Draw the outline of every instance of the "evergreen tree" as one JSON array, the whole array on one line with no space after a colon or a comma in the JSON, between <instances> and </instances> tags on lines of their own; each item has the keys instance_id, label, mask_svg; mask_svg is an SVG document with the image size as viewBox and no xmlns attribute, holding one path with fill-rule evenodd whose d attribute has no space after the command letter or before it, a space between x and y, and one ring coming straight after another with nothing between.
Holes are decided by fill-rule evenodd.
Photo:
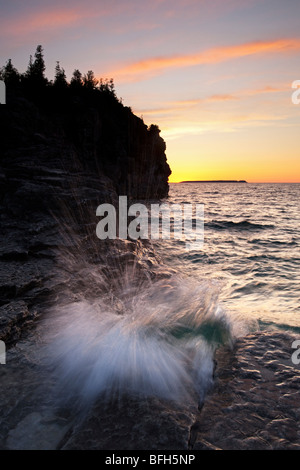
<instances>
[{"instance_id":1,"label":"evergreen tree","mask_svg":"<svg viewBox=\"0 0 300 470\"><path fill-rule=\"evenodd\" d=\"M27 71L25 73L25 77L28 78L32 77L33 75L33 59L31 54L30 56L29 63L27 69Z\"/></svg>"},{"instance_id":2,"label":"evergreen tree","mask_svg":"<svg viewBox=\"0 0 300 470\"><path fill-rule=\"evenodd\" d=\"M47 81L44 74L45 74L45 68L46 70L43 54L43 49L41 45L38 45L36 49L34 62L31 55L28 67L25 76L29 79L37 84L45 84Z\"/></svg>"},{"instance_id":3,"label":"evergreen tree","mask_svg":"<svg viewBox=\"0 0 300 470\"><path fill-rule=\"evenodd\" d=\"M151 124L149 128L148 127L148 132L151 134L157 134L157 135L161 132L159 128L156 124Z\"/></svg>"},{"instance_id":4,"label":"evergreen tree","mask_svg":"<svg viewBox=\"0 0 300 470\"><path fill-rule=\"evenodd\" d=\"M109 81L109 88L110 92L114 97L116 96L114 82L112 77Z\"/></svg>"},{"instance_id":5,"label":"evergreen tree","mask_svg":"<svg viewBox=\"0 0 300 470\"><path fill-rule=\"evenodd\" d=\"M77 69L75 69L73 73L73 75L70 82L70 86L75 89L78 89L82 87L83 85L82 73Z\"/></svg>"},{"instance_id":6,"label":"evergreen tree","mask_svg":"<svg viewBox=\"0 0 300 470\"><path fill-rule=\"evenodd\" d=\"M20 75L17 70L13 65L11 59L9 59L4 67L2 67L0 74L0 78L4 81L7 86L16 86L20 81Z\"/></svg>"},{"instance_id":7,"label":"evergreen tree","mask_svg":"<svg viewBox=\"0 0 300 470\"><path fill-rule=\"evenodd\" d=\"M54 86L59 87L57 88L63 89L67 88L68 84L66 78L65 70L64 69L60 67L59 61L57 61L55 69L55 73Z\"/></svg>"},{"instance_id":8,"label":"evergreen tree","mask_svg":"<svg viewBox=\"0 0 300 470\"><path fill-rule=\"evenodd\" d=\"M113 79L97 80L93 71L89 70L86 74L82 74L78 68L74 70L70 83L67 80L65 70L60 65L59 60L56 63L54 80L49 81L45 75L46 68L44 58L42 45L38 45L34 56L30 55L28 66L25 73L20 74L13 65L11 59L7 61L6 65L0 68L0 80L24 93L24 96L28 97L34 101L41 103L46 106L57 96L60 100L65 97L67 101L75 90L83 90L78 94L84 96L88 90L87 96L95 97L96 101L109 106L111 102L115 101L122 104L122 100L118 100L116 93ZM150 133L154 130L150 128Z\"/></svg>"},{"instance_id":9,"label":"evergreen tree","mask_svg":"<svg viewBox=\"0 0 300 470\"><path fill-rule=\"evenodd\" d=\"M85 74L83 79L84 87L86 87L88 89L95 89L98 83L98 80L95 78L94 73L94 72L90 70Z\"/></svg>"},{"instance_id":10,"label":"evergreen tree","mask_svg":"<svg viewBox=\"0 0 300 470\"><path fill-rule=\"evenodd\" d=\"M105 92L110 94L116 97L114 82L112 78L110 80L106 79L105 80L101 79L100 80L100 84L99 88L101 92Z\"/></svg>"},{"instance_id":11,"label":"evergreen tree","mask_svg":"<svg viewBox=\"0 0 300 470\"><path fill-rule=\"evenodd\" d=\"M38 78L42 80L43 79L44 81L45 77L44 74L46 69L43 54L43 49L41 45L38 45L36 49L35 55L34 68L35 73Z\"/></svg>"}]
</instances>

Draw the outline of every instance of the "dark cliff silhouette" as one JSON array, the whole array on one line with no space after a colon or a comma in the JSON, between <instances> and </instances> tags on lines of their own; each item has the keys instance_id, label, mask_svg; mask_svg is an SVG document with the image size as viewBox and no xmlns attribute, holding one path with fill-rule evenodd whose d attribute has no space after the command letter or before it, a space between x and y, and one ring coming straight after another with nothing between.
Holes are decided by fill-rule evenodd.
<instances>
[{"instance_id":1,"label":"dark cliff silhouette","mask_svg":"<svg viewBox=\"0 0 300 470\"><path fill-rule=\"evenodd\" d=\"M60 188L64 187L69 176L82 179L81 183L91 190L95 197L99 188L102 195L100 203L113 192L117 195L126 195L132 199L165 198L168 194L168 177L171 172L165 156L166 145L156 125L146 126L142 119L134 115L131 108L123 105L122 100L117 97L112 79L98 81L91 70L84 75L76 68L69 83L63 68L57 61L54 81L49 81L45 76L45 66L42 46L38 46L34 56L30 58L26 73L20 74L10 61L1 69L0 78L6 82L6 105L0 105L0 124L2 133L0 163L1 200L8 209L17 212L20 205L31 208L49 205L49 187L58 193Z\"/></svg>"}]
</instances>

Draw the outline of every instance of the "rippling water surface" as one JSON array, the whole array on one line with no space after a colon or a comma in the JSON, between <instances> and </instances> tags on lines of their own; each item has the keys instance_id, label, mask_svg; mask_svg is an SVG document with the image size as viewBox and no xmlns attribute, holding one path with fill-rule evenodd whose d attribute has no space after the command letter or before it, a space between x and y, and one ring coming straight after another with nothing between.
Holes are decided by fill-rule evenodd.
<instances>
[{"instance_id":1,"label":"rippling water surface","mask_svg":"<svg viewBox=\"0 0 300 470\"><path fill-rule=\"evenodd\" d=\"M300 277L300 184L187 183L170 185L169 203L203 203L205 218L204 244L203 249L196 251L186 251L184 242L173 240L161 240L155 245L164 262L174 267L185 275L197 278L213 279L219 282L220 290L220 300L229 311L237 312L246 318L256 320L261 328L278 327L300 329L300 297L299 293Z\"/></svg>"},{"instance_id":2,"label":"rippling water surface","mask_svg":"<svg viewBox=\"0 0 300 470\"><path fill-rule=\"evenodd\" d=\"M53 305L37 326L37 330L8 354L8 363L15 365L1 385L18 384L18 405L10 410L6 433L10 428L8 447L14 449L56 447L50 423L62 432L100 397L109 400L122 397L124 393L143 398L150 396L187 403L197 400L201 407L214 379L214 351L221 345L232 345L236 337L260 328L283 328L300 332L300 303L299 296L300 274L300 226L299 206L300 184L190 184L171 184L169 203L203 203L205 219L204 246L200 249L187 252L185 242L180 240L149 240L130 270L125 267L123 258L129 254L123 250L119 257L106 259L106 251L96 237L94 232L86 239L78 232L71 233L70 245L56 255L60 264L59 276L61 288L53 300ZM151 261L152 247L161 257L161 264ZM18 364L28 363L30 373L25 381L23 370ZM9 394L3 392L7 411L11 407ZM136 263L143 259L143 271L136 269ZM160 273L158 277L150 275L152 268Z\"/></svg>"},{"instance_id":3,"label":"rippling water surface","mask_svg":"<svg viewBox=\"0 0 300 470\"><path fill-rule=\"evenodd\" d=\"M67 275L64 285L67 300L58 302L47 319L48 357L57 375L57 382L63 391L59 395L72 401L77 397L81 403L94 401L99 395L120 395L125 391L143 396L152 395L173 399L185 399L187 391L195 389L201 402L212 380L214 350L221 344L230 344L233 338L258 329L282 328L300 331L300 303L299 296L300 274L300 226L299 206L300 184L189 183L171 185L168 203L204 203L204 244L202 248L188 251L184 240L150 240L155 252L161 257L161 267L169 272L173 268L173 275L160 279L140 279L138 271L122 275L122 261L119 262L120 275L112 274L106 287L117 285L112 304L101 292L103 282L98 270L98 263L88 263L85 251L77 250L73 267L71 257L63 257L64 266L71 264L67 272L76 272L77 288L72 285ZM149 255L149 244L144 256L146 263Z\"/></svg>"}]
</instances>

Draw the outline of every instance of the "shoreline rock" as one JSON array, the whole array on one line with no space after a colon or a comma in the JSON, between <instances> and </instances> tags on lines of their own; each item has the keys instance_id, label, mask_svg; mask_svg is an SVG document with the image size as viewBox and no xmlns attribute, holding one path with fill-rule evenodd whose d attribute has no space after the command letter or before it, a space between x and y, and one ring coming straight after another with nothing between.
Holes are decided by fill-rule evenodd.
<instances>
[{"instance_id":1,"label":"shoreline rock","mask_svg":"<svg viewBox=\"0 0 300 470\"><path fill-rule=\"evenodd\" d=\"M216 381L212 391L206 398L203 408L194 426L195 430L190 443L190 448L194 450L201 450L211 448L226 450L300 450L300 415L299 402L300 366L293 364L291 358L293 351L291 346L295 336L287 332L271 331L260 331L238 339L232 351L226 348L220 348L216 354L217 365L216 372Z\"/></svg>"},{"instance_id":2,"label":"shoreline rock","mask_svg":"<svg viewBox=\"0 0 300 470\"><path fill-rule=\"evenodd\" d=\"M26 329L27 333L17 337L16 344L9 349L7 364L1 367L1 380L0 385L1 407L5 411L1 421L0 449L39 449L160 450L187 450L194 452L201 450L300 450L300 414L299 403L300 367L291 362L292 346L295 336L288 332L270 331L258 331L237 339L232 348L222 346L216 351L215 360L214 382L199 410L197 395L184 402L175 402L152 397L145 398L123 395L109 401L99 398L91 408L81 411L57 407L50 394L53 378L41 364L38 347L36 342L43 325L38 322L36 328Z\"/></svg>"}]
</instances>

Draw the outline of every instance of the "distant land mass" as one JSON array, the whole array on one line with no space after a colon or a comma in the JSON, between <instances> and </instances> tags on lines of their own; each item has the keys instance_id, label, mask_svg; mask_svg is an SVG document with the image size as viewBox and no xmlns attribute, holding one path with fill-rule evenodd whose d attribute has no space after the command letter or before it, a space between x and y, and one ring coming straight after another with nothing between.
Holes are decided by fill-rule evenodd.
<instances>
[{"instance_id":1,"label":"distant land mass","mask_svg":"<svg viewBox=\"0 0 300 470\"><path fill-rule=\"evenodd\" d=\"M247 181L243 180L200 180L198 181L183 181L179 183L247 183Z\"/></svg>"}]
</instances>

